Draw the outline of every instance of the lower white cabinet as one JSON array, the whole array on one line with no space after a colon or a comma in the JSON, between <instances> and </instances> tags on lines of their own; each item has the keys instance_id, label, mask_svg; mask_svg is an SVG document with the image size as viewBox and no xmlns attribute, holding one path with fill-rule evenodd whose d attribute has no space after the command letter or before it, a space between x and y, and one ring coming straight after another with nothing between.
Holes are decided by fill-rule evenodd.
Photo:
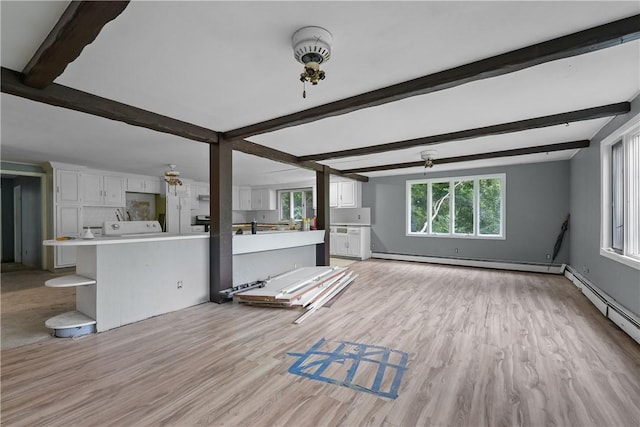
<instances>
[{"instance_id":1,"label":"lower white cabinet","mask_svg":"<svg viewBox=\"0 0 640 427\"><path fill-rule=\"evenodd\" d=\"M330 255L342 256L364 260L371 257L370 244L370 227L358 227L336 226L332 226L330 236Z\"/></svg>"},{"instance_id":2,"label":"lower white cabinet","mask_svg":"<svg viewBox=\"0 0 640 427\"><path fill-rule=\"evenodd\" d=\"M55 238L62 237L70 237L77 238L80 236L82 228L82 207L78 206L72 206L58 205L56 208L56 221ZM76 247L55 247L54 268L67 267L72 266L76 264Z\"/></svg>"}]
</instances>

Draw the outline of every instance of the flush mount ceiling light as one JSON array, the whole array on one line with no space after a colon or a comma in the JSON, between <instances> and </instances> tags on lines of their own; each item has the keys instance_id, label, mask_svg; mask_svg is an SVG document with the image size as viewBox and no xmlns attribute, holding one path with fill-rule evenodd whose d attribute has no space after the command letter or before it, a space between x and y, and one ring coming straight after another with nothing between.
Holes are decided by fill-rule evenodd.
<instances>
[{"instance_id":1,"label":"flush mount ceiling light","mask_svg":"<svg viewBox=\"0 0 640 427\"><path fill-rule=\"evenodd\" d=\"M300 75L300 81L303 82L303 98L306 98L306 82L311 82L312 85L317 85L319 81L325 79L325 72L320 69L320 65L330 59L333 39L332 34L324 28L313 26L309 26L298 29L292 36L292 45L294 52L294 58L304 66L304 70Z\"/></svg>"},{"instance_id":2,"label":"flush mount ceiling light","mask_svg":"<svg viewBox=\"0 0 640 427\"><path fill-rule=\"evenodd\" d=\"M424 168L429 168L433 167L434 163L435 156L437 152L434 150L428 150L420 152L421 156L421 157L425 162Z\"/></svg>"},{"instance_id":3,"label":"flush mount ceiling light","mask_svg":"<svg viewBox=\"0 0 640 427\"><path fill-rule=\"evenodd\" d=\"M180 172L176 170L175 171L176 165L172 164L169 164L169 170L164 172L164 178L168 185L174 187L174 190L177 194L177 186L182 186L182 182L179 178Z\"/></svg>"}]
</instances>

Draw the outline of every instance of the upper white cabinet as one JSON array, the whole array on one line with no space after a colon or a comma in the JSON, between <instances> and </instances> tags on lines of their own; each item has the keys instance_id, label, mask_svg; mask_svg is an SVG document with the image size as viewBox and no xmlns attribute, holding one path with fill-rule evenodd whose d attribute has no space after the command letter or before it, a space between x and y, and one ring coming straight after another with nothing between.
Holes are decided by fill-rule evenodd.
<instances>
[{"instance_id":1,"label":"upper white cabinet","mask_svg":"<svg viewBox=\"0 0 640 427\"><path fill-rule=\"evenodd\" d=\"M190 184L191 209L198 209L200 206L200 201L205 197L210 195L209 185L200 183L201 184L195 183Z\"/></svg>"},{"instance_id":2,"label":"upper white cabinet","mask_svg":"<svg viewBox=\"0 0 640 427\"><path fill-rule=\"evenodd\" d=\"M160 194L162 193L162 183L160 178L127 178L127 184L126 191L131 192L143 193Z\"/></svg>"},{"instance_id":3,"label":"upper white cabinet","mask_svg":"<svg viewBox=\"0 0 640 427\"><path fill-rule=\"evenodd\" d=\"M71 204L82 204L82 174L80 171L57 169L55 171L55 181L56 203Z\"/></svg>"},{"instance_id":4,"label":"upper white cabinet","mask_svg":"<svg viewBox=\"0 0 640 427\"><path fill-rule=\"evenodd\" d=\"M246 187L239 187L238 192L238 210L252 210L252 192L250 188Z\"/></svg>"},{"instance_id":5,"label":"upper white cabinet","mask_svg":"<svg viewBox=\"0 0 640 427\"><path fill-rule=\"evenodd\" d=\"M357 194L357 183L354 181L341 181L339 182L334 182L330 183L330 194L329 201L330 207L358 207Z\"/></svg>"},{"instance_id":6,"label":"upper white cabinet","mask_svg":"<svg viewBox=\"0 0 640 427\"><path fill-rule=\"evenodd\" d=\"M276 194L275 190L269 189L251 189L251 210L276 210Z\"/></svg>"},{"instance_id":7,"label":"upper white cabinet","mask_svg":"<svg viewBox=\"0 0 640 427\"><path fill-rule=\"evenodd\" d=\"M120 207L125 205L124 183L122 177L106 176L86 173L83 175L84 189L84 197L83 204L87 206L116 206Z\"/></svg>"}]
</instances>

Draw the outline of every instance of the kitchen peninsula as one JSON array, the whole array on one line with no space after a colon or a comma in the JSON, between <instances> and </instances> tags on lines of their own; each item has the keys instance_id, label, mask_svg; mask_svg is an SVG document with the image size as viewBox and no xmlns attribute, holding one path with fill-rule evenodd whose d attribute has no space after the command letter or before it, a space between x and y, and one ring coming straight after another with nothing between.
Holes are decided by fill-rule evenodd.
<instances>
[{"instance_id":1,"label":"kitchen peninsula","mask_svg":"<svg viewBox=\"0 0 640 427\"><path fill-rule=\"evenodd\" d=\"M77 249L76 275L94 279L97 283L76 287L76 310L96 320L96 330L100 332L162 314L210 301L209 288L209 233L180 234L155 233L151 235L111 236L85 240L48 240L42 243L47 246L71 246ZM233 286L273 276L298 267L315 265L316 245L324 241L325 230L311 231L277 231L233 236Z\"/></svg>"}]
</instances>

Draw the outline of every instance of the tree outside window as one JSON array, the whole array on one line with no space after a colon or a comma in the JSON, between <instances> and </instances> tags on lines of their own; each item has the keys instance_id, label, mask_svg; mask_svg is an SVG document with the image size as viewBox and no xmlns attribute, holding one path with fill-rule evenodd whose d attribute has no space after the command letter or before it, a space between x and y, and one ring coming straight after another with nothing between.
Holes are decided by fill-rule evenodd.
<instances>
[{"instance_id":1,"label":"tree outside window","mask_svg":"<svg viewBox=\"0 0 640 427\"><path fill-rule=\"evenodd\" d=\"M407 181L408 207L408 235L415 235L500 238L504 237L504 188L505 174L500 175L472 177Z\"/></svg>"},{"instance_id":2,"label":"tree outside window","mask_svg":"<svg viewBox=\"0 0 640 427\"><path fill-rule=\"evenodd\" d=\"M300 221L304 218L311 218L314 216L313 203L313 194L312 189L296 189L294 190L279 190L278 195L280 218L281 221L291 220Z\"/></svg>"}]
</instances>

